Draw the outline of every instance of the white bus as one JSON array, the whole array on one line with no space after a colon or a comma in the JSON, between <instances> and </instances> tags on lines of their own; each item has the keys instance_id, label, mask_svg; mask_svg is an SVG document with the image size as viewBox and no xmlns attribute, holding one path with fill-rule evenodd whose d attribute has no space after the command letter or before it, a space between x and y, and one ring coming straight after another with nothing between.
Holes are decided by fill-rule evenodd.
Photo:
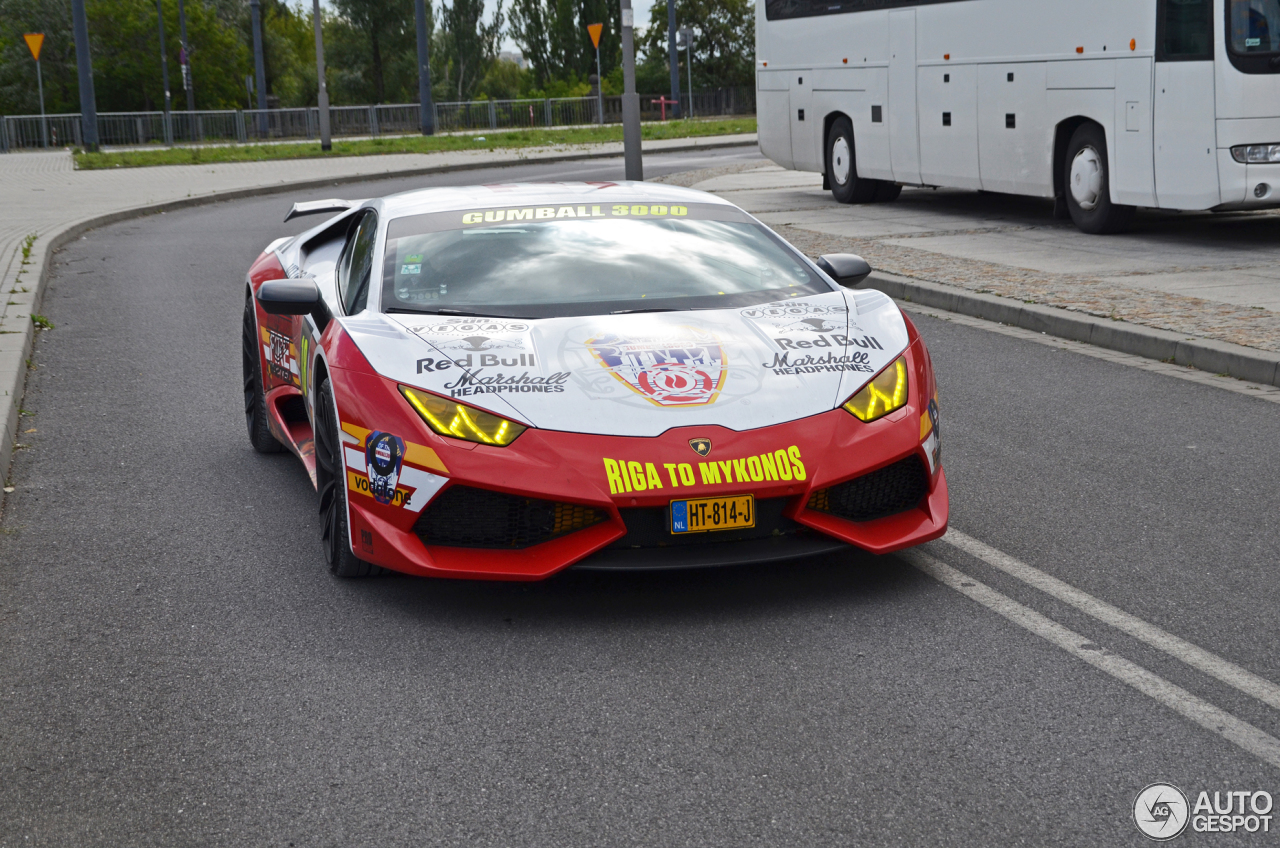
<instances>
[{"instance_id":1,"label":"white bus","mask_svg":"<svg viewBox=\"0 0 1280 848\"><path fill-rule=\"evenodd\" d=\"M759 145L764 154L782 166L823 173L825 186L843 203L893 200L904 185L956 187L1055 198L1055 212L1091 234L1123 230L1137 206L1185 210L1255 209L1280 205L1280 0L757 0L757 74Z\"/></svg>"}]
</instances>

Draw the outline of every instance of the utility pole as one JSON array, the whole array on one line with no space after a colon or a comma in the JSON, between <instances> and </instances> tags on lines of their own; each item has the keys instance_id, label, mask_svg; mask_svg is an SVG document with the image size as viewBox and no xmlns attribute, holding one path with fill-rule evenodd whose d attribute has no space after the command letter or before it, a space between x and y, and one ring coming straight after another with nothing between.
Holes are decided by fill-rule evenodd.
<instances>
[{"instance_id":1,"label":"utility pole","mask_svg":"<svg viewBox=\"0 0 1280 848\"><path fill-rule=\"evenodd\" d=\"M691 50L693 34L691 29L686 27L681 30L686 50L687 62L688 96L689 96L688 117L692 118L694 113L693 104L692 73L692 55Z\"/></svg>"},{"instance_id":2,"label":"utility pole","mask_svg":"<svg viewBox=\"0 0 1280 848\"><path fill-rule=\"evenodd\" d=\"M48 134L42 83L42 76L40 62L40 54L44 37L44 33L28 33L23 36L35 61L37 74L40 105L42 143L43 147L48 148Z\"/></svg>"},{"instance_id":3,"label":"utility pole","mask_svg":"<svg viewBox=\"0 0 1280 848\"><path fill-rule=\"evenodd\" d=\"M322 20L319 0L313 0L313 19L315 39L318 82L318 101L319 123L321 139L321 151L328 152L332 149L330 125L329 103L325 73L324 56L322 32Z\"/></svg>"},{"instance_id":4,"label":"utility pole","mask_svg":"<svg viewBox=\"0 0 1280 848\"><path fill-rule=\"evenodd\" d=\"M640 106L635 86L634 25L634 15L630 0L620 0L621 12L624 92L621 99L624 137L625 180L643 181L643 171L641 145Z\"/></svg>"},{"instance_id":5,"label":"utility pole","mask_svg":"<svg viewBox=\"0 0 1280 848\"><path fill-rule=\"evenodd\" d=\"M677 30L675 0L667 0L669 47L669 58L671 93L671 99L675 101L672 118L680 118L680 93L678 59Z\"/></svg>"},{"instance_id":6,"label":"utility pole","mask_svg":"<svg viewBox=\"0 0 1280 848\"><path fill-rule=\"evenodd\" d=\"M268 132L268 122L265 73L262 44L262 37L260 7L260 0L250 0L256 79L259 133L260 137L265 138Z\"/></svg>"},{"instance_id":7,"label":"utility pole","mask_svg":"<svg viewBox=\"0 0 1280 848\"><path fill-rule=\"evenodd\" d=\"M86 152L97 152L99 148L96 106L85 7L85 0L71 0L73 23L73 29L77 58L82 127L82 139Z\"/></svg>"},{"instance_id":8,"label":"utility pole","mask_svg":"<svg viewBox=\"0 0 1280 848\"><path fill-rule=\"evenodd\" d=\"M156 0L158 19L158 28L164 99L164 118L163 118L165 141L167 145L172 145L171 120L171 99L169 81L167 69L167 60L163 21L163 12L161 0Z\"/></svg>"},{"instance_id":9,"label":"utility pole","mask_svg":"<svg viewBox=\"0 0 1280 848\"><path fill-rule=\"evenodd\" d=\"M424 0L415 0L415 7L417 47L417 56L419 71L420 128L423 135L432 136L435 130L435 118L432 98L429 62L429 51L425 3Z\"/></svg>"},{"instance_id":10,"label":"utility pole","mask_svg":"<svg viewBox=\"0 0 1280 848\"><path fill-rule=\"evenodd\" d=\"M187 109L190 113L195 110L194 99L194 84L191 69L191 50L187 38L184 4L183 0L178 0L178 7L180 30L181 52L180 59L184 89L186 93Z\"/></svg>"}]
</instances>

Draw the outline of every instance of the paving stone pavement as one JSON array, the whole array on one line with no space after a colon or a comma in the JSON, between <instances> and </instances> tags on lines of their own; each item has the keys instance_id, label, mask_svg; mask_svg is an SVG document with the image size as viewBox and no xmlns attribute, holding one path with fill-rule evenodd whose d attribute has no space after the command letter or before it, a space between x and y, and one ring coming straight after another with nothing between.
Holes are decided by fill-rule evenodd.
<instances>
[{"instance_id":1,"label":"paving stone pavement","mask_svg":"<svg viewBox=\"0 0 1280 848\"><path fill-rule=\"evenodd\" d=\"M1280 212L1232 214L1142 211L1131 234L1095 237L1080 233L1068 222L1054 221L1048 201L987 193L907 188L896 203L857 206L837 204L821 187L821 175L783 170L767 161L662 178L721 195L748 209L809 255L837 252L861 253L876 269L909 278L952 286L1267 351L1280 351Z\"/></svg>"}]
</instances>

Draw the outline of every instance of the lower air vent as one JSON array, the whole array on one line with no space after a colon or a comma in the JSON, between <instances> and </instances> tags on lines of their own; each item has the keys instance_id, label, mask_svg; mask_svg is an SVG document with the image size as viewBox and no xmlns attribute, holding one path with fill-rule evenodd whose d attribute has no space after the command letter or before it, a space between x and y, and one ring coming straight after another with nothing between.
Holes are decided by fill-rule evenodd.
<instances>
[{"instance_id":1,"label":"lower air vent","mask_svg":"<svg viewBox=\"0 0 1280 848\"><path fill-rule=\"evenodd\" d=\"M605 520L605 512L582 505L522 497L483 489L455 485L433 501L415 524L414 531L426 545L498 549L517 549L529 547L587 527Z\"/></svg>"},{"instance_id":2,"label":"lower air vent","mask_svg":"<svg viewBox=\"0 0 1280 848\"><path fill-rule=\"evenodd\" d=\"M869 521L906 511L917 506L928 490L928 478L921 460L915 454L878 470L830 488L817 490L811 496L806 508L857 522Z\"/></svg>"}]
</instances>

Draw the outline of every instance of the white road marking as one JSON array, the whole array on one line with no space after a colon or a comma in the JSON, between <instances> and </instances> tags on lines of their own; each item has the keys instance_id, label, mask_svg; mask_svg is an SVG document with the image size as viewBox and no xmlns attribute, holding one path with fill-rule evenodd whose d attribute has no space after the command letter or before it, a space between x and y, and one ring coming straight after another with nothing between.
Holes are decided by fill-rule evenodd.
<instances>
[{"instance_id":1,"label":"white road marking","mask_svg":"<svg viewBox=\"0 0 1280 848\"><path fill-rule=\"evenodd\" d=\"M927 307L907 301L896 300L897 305L909 312L926 315L953 323L976 328L1099 359L1221 389L1275 403L1280 403L1280 387L1240 380L1227 376L1220 376L1196 369L1116 351L1101 347L931 307Z\"/></svg>"},{"instance_id":2,"label":"white road marking","mask_svg":"<svg viewBox=\"0 0 1280 848\"><path fill-rule=\"evenodd\" d=\"M1276 709L1280 709L1280 686L1241 667L1095 597L954 529L949 529L944 541L1007 574L1091 616Z\"/></svg>"},{"instance_id":3,"label":"white road marking","mask_svg":"<svg viewBox=\"0 0 1280 848\"><path fill-rule=\"evenodd\" d=\"M1117 655L1097 648L1094 642L1002 594L918 549L902 551L897 555L924 573L1025 629L1142 693L1274 767L1280 768L1280 741L1266 733L1136 664Z\"/></svg>"}]
</instances>

